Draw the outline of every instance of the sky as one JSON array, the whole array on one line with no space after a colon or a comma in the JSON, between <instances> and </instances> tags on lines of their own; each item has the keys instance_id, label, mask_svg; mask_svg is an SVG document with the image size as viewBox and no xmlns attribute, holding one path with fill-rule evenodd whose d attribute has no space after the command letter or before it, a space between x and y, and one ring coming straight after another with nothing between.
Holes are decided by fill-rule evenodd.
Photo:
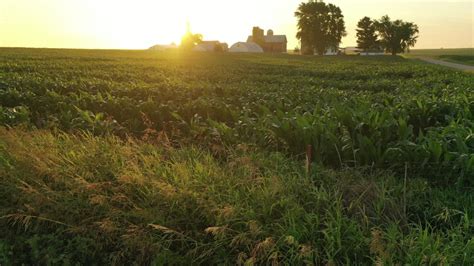
<instances>
[{"instance_id":1,"label":"sky","mask_svg":"<svg viewBox=\"0 0 474 266\"><path fill-rule=\"evenodd\" d=\"M144 49L156 44L178 43L186 28L186 22L189 21L193 32L203 34L205 40L217 40L231 44L240 41L245 41L254 26L272 30L277 34L286 34L288 38L288 48L292 49L298 45L296 37L296 19L293 14L302 0L241 0L237 1L221 0L183 0L179 1L173 0L0 0L0 47L35 47L68 48ZM358 20L365 16L377 18L387 14L393 19L400 19L418 24L420 31L420 37L415 48L459 48L474 47L474 0L461 1L451 0L440 1L420 0L325 0L340 7L344 15L348 34L342 41L341 47L356 45L355 31Z\"/></svg>"}]
</instances>

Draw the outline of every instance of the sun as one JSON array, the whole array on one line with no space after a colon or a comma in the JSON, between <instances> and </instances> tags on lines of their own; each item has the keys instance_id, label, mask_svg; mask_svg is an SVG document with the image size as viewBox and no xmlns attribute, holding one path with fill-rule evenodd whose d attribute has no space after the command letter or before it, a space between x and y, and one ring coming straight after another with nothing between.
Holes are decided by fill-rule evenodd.
<instances>
[{"instance_id":1,"label":"sun","mask_svg":"<svg viewBox=\"0 0 474 266\"><path fill-rule=\"evenodd\" d=\"M253 26L260 26L267 29L271 28L285 34L286 32L278 21L289 14L291 21L292 13L286 8L284 12L264 11L269 7L264 3L246 0L238 4L233 2L208 0L197 1L185 0L181 1L161 0L99 0L54 0L40 1L26 0L22 1L8 0L1 0L0 5L0 11L9 10L6 19L4 14L0 15L0 23L6 21L8 26L0 27L0 36L7 36L10 45L24 46L26 44L37 47L90 48L145 49L156 44L179 44L186 31L186 21L190 22L192 32L202 34L205 40L217 40L231 45L236 42L246 40ZM0 38L1 45L5 38Z\"/></svg>"},{"instance_id":2,"label":"sun","mask_svg":"<svg viewBox=\"0 0 474 266\"><path fill-rule=\"evenodd\" d=\"M227 42L245 41L255 23L260 21L242 18L243 15L253 11L246 10L242 7L236 6L232 7L232 12L228 7L224 9L224 4L211 1L200 2L196 1L160 1L138 0L133 1L115 0L103 0L99 1L85 0L89 3L88 8L87 27L82 23L81 28L93 29L95 35L104 43L113 43L115 47L131 48L146 48L155 44L169 44L174 43L179 44L187 28L188 21L192 32L202 34L206 40L216 40Z\"/></svg>"}]
</instances>

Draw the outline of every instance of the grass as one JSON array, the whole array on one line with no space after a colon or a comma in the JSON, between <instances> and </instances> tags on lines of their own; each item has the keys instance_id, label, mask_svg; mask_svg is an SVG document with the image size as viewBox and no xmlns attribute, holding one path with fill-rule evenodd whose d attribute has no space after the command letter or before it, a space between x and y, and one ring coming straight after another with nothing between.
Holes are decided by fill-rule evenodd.
<instances>
[{"instance_id":1,"label":"grass","mask_svg":"<svg viewBox=\"0 0 474 266\"><path fill-rule=\"evenodd\" d=\"M474 48L462 48L458 49L416 49L411 51L410 53L405 56L409 57L427 57L455 63L463 64L467 65L474 66Z\"/></svg>"},{"instance_id":2,"label":"grass","mask_svg":"<svg viewBox=\"0 0 474 266\"><path fill-rule=\"evenodd\" d=\"M0 210L2 233L0 240L0 257L4 264L32 263L49 264L83 263L114 264L264 264L268 263L303 264L401 263L406 264L472 264L474 256L474 225L472 221L474 201L472 193L432 187L422 179L409 179L406 186L390 173L370 170L348 170L331 171L316 167L313 173L307 176L301 162L277 153L262 153L244 145L228 151L225 161L218 160L210 153L195 147L173 148L165 144L153 145L134 139L121 140L115 137L95 137L87 133L71 134L1 128L0 133L0 162L2 206Z\"/></svg>"},{"instance_id":3,"label":"grass","mask_svg":"<svg viewBox=\"0 0 474 266\"><path fill-rule=\"evenodd\" d=\"M474 55L443 55L439 56L440 59L451 62L460 63L462 64L474 66Z\"/></svg>"},{"instance_id":4,"label":"grass","mask_svg":"<svg viewBox=\"0 0 474 266\"><path fill-rule=\"evenodd\" d=\"M146 51L68 50L41 49L0 49L0 232L0 264L71 264L206 265L222 264L255 265L425 264L472 265L474 256L474 179L474 92L472 75L397 57L311 57L288 55L208 54L161 53ZM304 159L308 144L314 156L311 171L306 173Z\"/></svg>"}]
</instances>

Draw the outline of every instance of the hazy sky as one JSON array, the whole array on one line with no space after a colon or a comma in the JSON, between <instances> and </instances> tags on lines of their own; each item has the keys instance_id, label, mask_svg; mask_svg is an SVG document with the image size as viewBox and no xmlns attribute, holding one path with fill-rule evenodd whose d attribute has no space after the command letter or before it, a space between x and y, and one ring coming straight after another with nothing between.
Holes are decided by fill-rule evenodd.
<instances>
[{"instance_id":1,"label":"hazy sky","mask_svg":"<svg viewBox=\"0 0 474 266\"><path fill-rule=\"evenodd\" d=\"M231 44L237 41L245 41L253 26L257 25L265 29L272 28L276 34L286 34L289 40L288 49L295 47L298 43L295 37L296 31L296 20L293 15L301 0L242 0L238 1L194 0L171 1L167 0L0 0L0 46L34 47L93 48L113 48L142 49L158 43L178 42L185 30L186 20L190 21L193 32L202 33L207 40L221 40ZM474 0L464 1L447 0L443 1L415 0L334 0L329 2L339 6L342 10L345 17L348 36L343 39L342 47L356 45L355 32L357 21L364 16L378 18L386 14L395 19L401 19L417 23L420 28L420 37L416 48L443 48L474 47Z\"/></svg>"}]
</instances>

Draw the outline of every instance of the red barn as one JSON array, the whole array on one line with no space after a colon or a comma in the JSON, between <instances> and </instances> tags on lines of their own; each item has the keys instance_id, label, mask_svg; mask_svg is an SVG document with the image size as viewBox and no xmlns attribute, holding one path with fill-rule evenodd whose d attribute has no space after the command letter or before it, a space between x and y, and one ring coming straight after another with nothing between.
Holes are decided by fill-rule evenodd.
<instances>
[{"instance_id":1,"label":"red barn","mask_svg":"<svg viewBox=\"0 0 474 266\"><path fill-rule=\"evenodd\" d=\"M286 35L274 35L273 30L268 30L266 35L264 35L264 30L254 26L253 30L252 35L248 37L247 42L252 42L258 44L265 52L272 53L287 53L287 40Z\"/></svg>"}]
</instances>

